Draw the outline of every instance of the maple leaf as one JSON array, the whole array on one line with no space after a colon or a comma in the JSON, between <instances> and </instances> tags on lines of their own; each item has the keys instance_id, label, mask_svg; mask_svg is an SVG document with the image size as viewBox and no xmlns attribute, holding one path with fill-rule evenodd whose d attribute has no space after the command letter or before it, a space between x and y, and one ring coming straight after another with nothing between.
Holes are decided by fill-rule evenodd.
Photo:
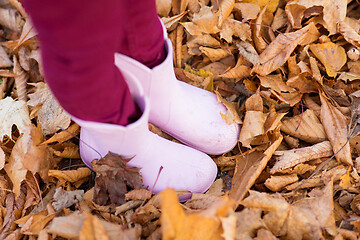
<instances>
[{"instance_id":1,"label":"maple leaf","mask_svg":"<svg viewBox=\"0 0 360 240\"><path fill-rule=\"evenodd\" d=\"M97 161L92 161L93 168L96 173L94 192L94 201L100 205L104 205L108 203L108 201L119 205L125 202L125 194L127 191L127 186L132 188L137 189L142 187L142 177L139 172L139 168L127 166L127 162L131 159L125 159L120 156L113 153L109 152L106 156Z\"/></svg>"}]
</instances>

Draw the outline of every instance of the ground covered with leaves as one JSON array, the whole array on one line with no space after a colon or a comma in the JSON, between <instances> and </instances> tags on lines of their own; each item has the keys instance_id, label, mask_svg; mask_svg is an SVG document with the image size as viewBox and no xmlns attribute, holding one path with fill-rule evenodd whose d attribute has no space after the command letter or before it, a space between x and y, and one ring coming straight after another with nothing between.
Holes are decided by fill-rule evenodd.
<instances>
[{"instance_id":1,"label":"ground covered with leaves","mask_svg":"<svg viewBox=\"0 0 360 240\"><path fill-rule=\"evenodd\" d=\"M222 156L212 156L219 168L218 178L205 194L193 194L190 200L179 204L177 196L188 193L169 190L154 195L149 189L141 189L141 176L138 169L126 166L127 159L111 154L93 163L94 172L87 169L80 159L78 143L79 126L72 122L51 94L44 80L36 33L18 0L0 0L0 7L0 197L0 239L226 239L359 239L360 235L360 126L360 34L360 3L356 0L180 0L157 0L158 12L167 29L174 48L175 71L180 80L216 93L219 100L226 105L228 112L222 117L229 123L235 122L242 125L238 146ZM148 125L152 131L168 139L173 139L152 125Z\"/></svg>"}]
</instances>

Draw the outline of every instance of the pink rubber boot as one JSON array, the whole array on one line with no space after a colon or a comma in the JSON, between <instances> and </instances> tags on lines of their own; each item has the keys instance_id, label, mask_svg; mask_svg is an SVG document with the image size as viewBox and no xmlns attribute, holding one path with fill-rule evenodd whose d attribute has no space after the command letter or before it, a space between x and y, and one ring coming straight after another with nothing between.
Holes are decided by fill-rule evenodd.
<instances>
[{"instance_id":1,"label":"pink rubber boot","mask_svg":"<svg viewBox=\"0 0 360 240\"><path fill-rule=\"evenodd\" d=\"M234 124L228 125L225 120L221 117L220 112L225 113L227 111L224 105L218 102L215 94L177 80L174 73L172 53L172 45L170 40L165 37L165 43L167 50L167 56L163 63L151 69L137 61L124 55L117 53L115 55L115 62L122 72L127 72L135 75L144 89L147 96L149 96L151 107L150 112L149 121L179 140L189 146L209 154L218 155L229 151L238 143L239 129L238 124Z\"/></svg>"},{"instance_id":2,"label":"pink rubber boot","mask_svg":"<svg viewBox=\"0 0 360 240\"><path fill-rule=\"evenodd\" d=\"M90 169L92 160L100 158L99 153L103 157L110 151L118 154L127 158L134 158L128 162L129 165L139 167L143 178L144 187L149 186L150 190L155 182L161 166L163 167L153 191L157 193L169 187L178 190L188 190L192 192L203 192L207 190L213 182L217 173L217 166L210 157L201 152L181 144L175 143L162 138L148 130L148 121L150 109L149 101L140 84L134 76L124 71L123 75L129 87L131 94L143 112L142 117L135 122L125 126L86 121L75 118L72 119L81 126L81 134L80 151L82 159Z\"/></svg>"}]
</instances>

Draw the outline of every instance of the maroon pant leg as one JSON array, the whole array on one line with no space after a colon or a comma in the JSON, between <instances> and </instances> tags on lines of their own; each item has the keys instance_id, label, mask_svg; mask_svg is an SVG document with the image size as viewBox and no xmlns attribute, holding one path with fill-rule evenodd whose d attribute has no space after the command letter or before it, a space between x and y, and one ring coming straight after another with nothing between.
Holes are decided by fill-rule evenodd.
<instances>
[{"instance_id":1,"label":"maroon pant leg","mask_svg":"<svg viewBox=\"0 0 360 240\"><path fill-rule=\"evenodd\" d=\"M24 6L31 17L34 25L37 30L42 52L45 78L54 94L66 111L80 119L124 125L128 124L139 116L139 111L132 99L124 78L114 64L114 52L118 51L146 64L159 64L158 59L163 53L162 29L157 19L156 10L138 12L131 8L135 2L149 3L155 6L154 0L139 1L111 0L100 1L96 0L63 0L59 1L37 0L24 0ZM134 25L140 22L144 25L151 24L148 28L142 27L142 37L137 36ZM147 21L140 21L144 17ZM154 33L160 36L154 37ZM144 38L151 41L143 41Z\"/></svg>"}]
</instances>

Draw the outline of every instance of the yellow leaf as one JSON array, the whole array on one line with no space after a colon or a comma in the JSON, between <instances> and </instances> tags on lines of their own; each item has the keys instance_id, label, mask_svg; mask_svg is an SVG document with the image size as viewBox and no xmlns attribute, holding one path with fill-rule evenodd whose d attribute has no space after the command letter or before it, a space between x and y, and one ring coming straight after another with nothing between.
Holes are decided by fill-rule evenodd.
<instances>
[{"instance_id":1,"label":"yellow leaf","mask_svg":"<svg viewBox=\"0 0 360 240\"><path fill-rule=\"evenodd\" d=\"M310 49L315 56L316 56L325 67L327 73L329 77L334 77L337 75L337 71L339 71L345 64L347 60L347 56L345 51L343 47L339 46L334 43L330 42L325 42L327 43L316 44L312 44L310 45Z\"/></svg>"},{"instance_id":2,"label":"yellow leaf","mask_svg":"<svg viewBox=\"0 0 360 240\"><path fill-rule=\"evenodd\" d=\"M161 193L161 198L162 202L161 206L162 212L161 218L162 230L162 238L165 240L170 240L174 239L181 240L197 239L206 240L222 240L222 231L220 218L227 216L233 205L232 201L225 197L219 202L215 204L208 210L203 211L202 214L195 214L185 215L184 211L179 203L175 191L171 189L167 189Z\"/></svg>"},{"instance_id":3,"label":"yellow leaf","mask_svg":"<svg viewBox=\"0 0 360 240\"><path fill-rule=\"evenodd\" d=\"M258 5L261 8L265 7L267 4L267 10L271 12L275 12L278 6L279 2L279 0L244 0L241 2L248 3L254 3Z\"/></svg>"},{"instance_id":4,"label":"yellow leaf","mask_svg":"<svg viewBox=\"0 0 360 240\"><path fill-rule=\"evenodd\" d=\"M354 179L350 176L351 167L350 166L346 174L340 177L340 184L339 182L340 187L344 188L342 189L347 189L353 186L355 182L354 183Z\"/></svg>"}]
</instances>

